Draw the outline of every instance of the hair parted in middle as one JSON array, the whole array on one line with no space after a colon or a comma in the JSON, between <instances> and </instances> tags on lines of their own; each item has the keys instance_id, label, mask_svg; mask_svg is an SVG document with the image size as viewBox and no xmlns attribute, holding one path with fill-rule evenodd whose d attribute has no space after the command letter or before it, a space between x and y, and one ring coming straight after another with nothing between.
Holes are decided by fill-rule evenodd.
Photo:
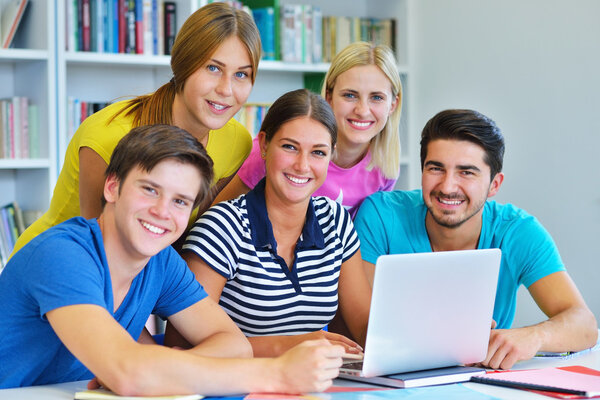
<instances>
[{"instance_id":1,"label":"hair parted in middle","mask_svg":"<svg viewBox=\"0 0 600 400\"><path fill-rule=\"evenodd\" d=\"M371 139L370 147L371 159L368 168L378 167L387 178L398 178L400 166L400 146L399 127L402 105L402 84L393 51L387 45L375 45L371 43L358 41L349 45L336 54L326 75L321 94L325 99L332 93L338 76L356 66L375 65L383 72L390 82L391 86L392 96L398 97L398 103L381 132Z\"/></svg>"},{"instance_id":2,"label":"hair parted in middle","mask_svg":"<svg viewBox=\"0 0 600 400\"><path fill-rule=\"evenodd\" d=\"M167 124L172 124L172 106L176 93L182 92L187 79L199 68L203 66L222 43L230 37L235 36L241 41L247 50L252 65L251 79L254 84L262 50L260 35L252 17L246 12L235 8L223 2L216 2L203 6L188 17L177 34L171 53L171 67L173 74L173 78L153 93L136 97L130 101L129 107L121 111L134 117L133 126L162 123Z\"/></svg>"},{"instance_id":3,"label":"hair parted in middle","mask_svg":"<svg viewBox=\"0 0 600 400\"><path fill-rule=\"evenodd\" d=\"M334 114L329 104L321 96L306 89L299 89L285 93L281 96L270 106L261 126L260 130L265 132L265 139L268 144L283 124L297 118L304 117L308 117L320 123L327 129L331 136L332 149L337 141L337 126Z\"/></svg>"}]
</instances>

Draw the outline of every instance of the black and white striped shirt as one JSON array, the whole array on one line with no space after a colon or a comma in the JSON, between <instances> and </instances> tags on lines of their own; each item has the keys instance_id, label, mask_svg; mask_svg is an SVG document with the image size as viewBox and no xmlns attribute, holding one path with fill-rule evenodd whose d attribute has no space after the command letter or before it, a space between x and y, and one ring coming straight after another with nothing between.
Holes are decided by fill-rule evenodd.
<instances>
[{"instance_id":1,"label":"black and white striped shirt","mask_svg":"<svg viewBox=\"0 0 600 400\"><path fill-rule=\"evenodd\" d=\"M220 203L212 207L198 219L183 246L184 251L192 251L217 272L227 278L219 303L247 336L301 334L322 329L331 321L338 307L337 287L341 265L359 249L359 241L349 214L341 205L325 197L313 197L309 205L302 233L296 245L294 264L291 270L282 258L277 255L275 241L265 204L263 179L251 192L236 199Z\"/></svg>"}]
</instances>

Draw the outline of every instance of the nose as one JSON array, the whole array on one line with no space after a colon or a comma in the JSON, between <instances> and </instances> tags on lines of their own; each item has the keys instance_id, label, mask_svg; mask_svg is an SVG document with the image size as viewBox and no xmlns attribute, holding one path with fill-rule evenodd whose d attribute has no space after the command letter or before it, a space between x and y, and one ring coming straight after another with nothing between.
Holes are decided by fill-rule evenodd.
<instances>
[{"instance_id":1,"label":"nose","mask_svg":"<svg viewBox=\"0 0 600 400\"><path fill-rule=\"evenodd\" d=\"M168 199L161 197L150 207L150 213L154 216L160 219L167 219L169 215L169 205L170 201Z\"/></svg>"},{"instance_id":2,"label":"nose","mask_svg":"<svg viewBox=\"0 0 600 400\"><path fill-rule=\"evenodd\" d=\"M223 74L220 78L216 89L217 93L222 96L227 97L232 95L232 82L231 78L227 75Z\"/></svg>"},{"instance_id":3,"label":"nose","mask_svg":"<svg viewBox=\"0 0 600 400\"><path fill-rule=\"evenodd\" d=\"M369 108L367 99L362 98L357 101L357 102L355 106L355 113L358 115L363 116L369 113Z\"/></svg>"},{"instance_id":4,"label":"nose","mask_svg":"<svg viewBox=\"0 0 600 400\"><path fill-rule=\"evenodd\" d=\"M453 175L455 174L447 173L442 177L440 184L439 185L439 190L445 194L449 194L457 192L458 187L456 177Z\"/></svg>"},{"instance_id":5,"label":"nose","mask_svg":"<svg viewBox=\"0 0 600 400\"><path fill-rule=\"evenodd\" d=\"M295 170L299 172L305 172L309 170L309 161L308 159L309 155L303 152L299 152L297 156L296 157L294 165Z\"/></svg>"}]
</instances>

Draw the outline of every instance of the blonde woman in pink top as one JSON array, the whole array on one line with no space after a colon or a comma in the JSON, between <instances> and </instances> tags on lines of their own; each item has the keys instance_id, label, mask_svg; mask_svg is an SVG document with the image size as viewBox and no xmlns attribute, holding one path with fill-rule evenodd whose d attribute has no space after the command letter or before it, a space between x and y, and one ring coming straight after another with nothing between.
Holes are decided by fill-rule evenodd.
<instances>
[{"instance_id":1,"label":"blonde woman in pink top","mask_svg":"<svg viewBox=\"0 0 600 400\"><path fill-rule=\"evenodd\" d=\"M402 87L393 52L387 46L375 45L365 42L356 42L346 47L333 59L322 89L322 96L326 99L333 109L338 127L338 140L333 157L328 166L327 177L323 185L315 192L313 196L326 196L342 204L354 216L363 199L374 192L392 190L399 175L400 154L399 123L401 113ZM265 165L255 138L251 153L231 182L221 191L215 202L236 198L252 189L265 175Z\"/></svg>"}]
</instances>

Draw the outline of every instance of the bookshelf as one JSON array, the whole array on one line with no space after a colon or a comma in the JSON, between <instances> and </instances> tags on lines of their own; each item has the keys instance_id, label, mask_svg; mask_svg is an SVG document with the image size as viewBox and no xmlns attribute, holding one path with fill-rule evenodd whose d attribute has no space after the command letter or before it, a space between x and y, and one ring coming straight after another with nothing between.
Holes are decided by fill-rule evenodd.
<instances>
[{"instance_id":1,"label":"bookshelf","mask_svg":"<svg viewBox=\"0 0 600 400\"><path fill-rule=\"evenodd\" d=\"M152 91L171 78L169 56L68 51L64 29L67 19L67 0L31 0L10 49L0 49L0 97L25 96L39 106L40 146L40 157L36 159L0 159L0 205L16 201L24 209L46 210L61 166L68 141L67 99L71 97L90 102L103 102L131 97ZM410 77L407 24L410 0L387 1L383 0L356 0L350 8L344 0L332 0L325 2L314 0L280 0L281 4L299 3L320 6L324 15L361 16L396 19L396 51L404 87L403 116L401 120L402 168L398 188L412 188L419 184L412 176L418 168L417 154L411 150L415 143L410 143ZM306 64L263 60L260 64L255 86L248 100L249 103L269 103L285 92L304 86L305 75L324 74L328 68L328 63ZM207 0L175 0L177 7L177 27L181 25L188 15L204 4ZM0 0L1 7L8 0Z\"/></svg>"},{"instance_id":2,"label":"bookshelf","mask_svg":"<svg viewBox=\"0 0 600 400\"><path fill-rule=\"evenodd\" d=\"M56 98L55 53L56 33L54 4L46 0L30 0L10 48L0 50L0 99L18 96L27 97L31 103L37 105L39 112L39 157L32 159L24 158L0 159L0 206L16 201L23 210L43 210L47 209L56 174ZM0 0L1 10L9 0Z\"/></svg>"}]
</instances>

